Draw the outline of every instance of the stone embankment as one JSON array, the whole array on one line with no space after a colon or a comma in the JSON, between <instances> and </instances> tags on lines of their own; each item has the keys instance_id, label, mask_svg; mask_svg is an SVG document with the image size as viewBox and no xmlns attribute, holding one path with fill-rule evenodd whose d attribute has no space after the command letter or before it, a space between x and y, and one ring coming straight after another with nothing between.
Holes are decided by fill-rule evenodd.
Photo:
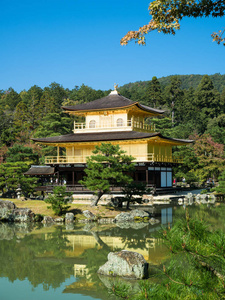
<instances>
[{"instance_id":1,"label":"stone embankment","mask_svg":"<svg viewBox=\"0 0 225 300\"><path fill-rule=\"evenodd\" d=\"M13 202L9 201L0 200L0 221L9 222L41 222L49 226L53 224L61 224L65 222L66 225L70 225L76 222L85 223L89 223L96 222L102 224L108 224L112 223L116 224L119 228L130 228L137 229L142 228L146 226L150 223L152 225L159 223L158 219L152 217L152 215L149 211L147 212L142 209L134 209L129 212L123 212L119 214L114 218L100 217L94 214L88 210L83 211L83 218L77 220L73 213L67 213L63 219L62 217L54 218L47 216L36 215L28 208L17 208ZM204 194L193 195L192 193L188 193L187 195L178 199L178 204L186 206L187 205L191 205L194 203L198 204L213 203L216 201L215 195L211 194L210 195Z\"/></svg>"},{"instance_id":2,"label":"stone embankment","mask_svg":"<svg viewBox=\"0 0 225 300\"><path fill-rule=\"evenodd\" d=\"M153 225L159 222L157 219L151 218L150 213L139 209L135 209L130 212L124 212L119 214L114 218L100 218L88 210L83 211L84 219L76 220L76 219L73 213L66 213L65 217L53 218L49 216L44 216L36 215L28 208L17 208L13 202L0 200L0 221L5 222L41 222L46 225L50 226L54 224L60 224L64 223L68 225L73 223L77 221L81 223L91 223L96 222L102 224L106 224L115 223L118 227L125 228L132 228L136 229L144 227L149 223Z\"/></svg>"}]
</instances>

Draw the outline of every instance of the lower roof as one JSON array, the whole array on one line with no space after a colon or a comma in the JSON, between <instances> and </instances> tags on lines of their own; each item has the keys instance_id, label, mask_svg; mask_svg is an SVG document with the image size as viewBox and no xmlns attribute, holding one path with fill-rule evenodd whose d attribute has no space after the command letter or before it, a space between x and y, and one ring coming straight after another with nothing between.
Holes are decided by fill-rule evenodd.
<instances>
[{"instance_id":1,"label":"lower roof","mask_svg":"<svg viewBox=\"0 0 225 300\"><path fill-rule=\"evenodd\" d=\"M26 175L53 175L55 171L55 168L54 167L46 166L31 166L31 168L25 173L23 174Z\"/></svg>"},{"instance_id":2,"label":"lower roof","mask_svg":"<svg viewBox=\"0 0 225 300\"><path fill-rule=\"evenodd\" d=\"M117 131L113 132L109 132L89 133L74 133L65 135L57 136L42 138L33 138L32 140L36 142L39 142L45 144L54 144L69 143L96 142L103 142L128 140L147 139L154 137L157 137L163 140L173 142L176 144L182 144L191 143L194 141L192 140L177 139L166 137L164 137L161 133L157 132L151 133L131 131Z\"/></svg>"}]
</instances>

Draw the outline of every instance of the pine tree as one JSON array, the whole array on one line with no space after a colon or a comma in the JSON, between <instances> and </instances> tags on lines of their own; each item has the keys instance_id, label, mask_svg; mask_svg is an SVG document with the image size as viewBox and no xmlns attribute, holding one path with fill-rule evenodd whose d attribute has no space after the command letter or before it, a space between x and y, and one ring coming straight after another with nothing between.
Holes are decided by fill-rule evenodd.
<instances>
[{"instance_id":1,"label":"pine tree","mask_svg":"<svg viewBox=\"0 0 225 300\"><path fill-rule=\"evenodd\" d=\"M118 145L113 145L109 143L103 143L99 146L96 146L92 156L87 159L87 167L85 170L86 176L79 182L83 185L86 186L89 190L94 191L97 196L96 200L92 202L91 206L97 206L98 202L103 194L109 192L111 186L118 186L122 187L127 184L134 180L128 174L134 171L134 164L132 163L133 157L125 154L125 151L121 150Z\"/></svg>"},{"instance_id":2,"label":"pine tree","mask_svg":"<svg viewBox=\"0 0 225 300\"><path fill-rule=\"evenodd\" d=\"M197 109L197 114L200 121L201 128L201 133L203 133L206 129L209 119L216 117L223 111L221 111L220 94L214 88L213 83L209 76L205 75L202 79L198 87L195 92L195 101Z\"/></svg>"},{"instance_id":3,"label":"pine tree","mask_svg":"<svg viewBox=\"0 0 225 300\"><path fill-rule=\"evenodd\" d=\"M163 101L161 87L159 82L156 76L154 76L151 81L147 84L147 89L146 93L147 103L150 107L158 107L162 105L163 105Z\"/></svg>"}]
</instances>

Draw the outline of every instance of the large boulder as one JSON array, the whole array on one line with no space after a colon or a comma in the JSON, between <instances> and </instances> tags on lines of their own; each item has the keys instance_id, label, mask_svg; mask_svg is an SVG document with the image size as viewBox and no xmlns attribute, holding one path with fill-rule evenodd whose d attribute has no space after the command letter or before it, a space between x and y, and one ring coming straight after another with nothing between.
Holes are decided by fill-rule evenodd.
<instances>
[{"instance_id":1,"label":"large boulder","mask_svg":"<svg viewBox=\"0 0 225 300\"><path fill-rule=\"evenodd\" d=\"M17 208L15 204L13 202L9 201L0 200L0 220L10 222L29 222L34 221L35 214L29 209L27 208Z\"/></svg>"},{"instance_id":2,"label":"large boulder","mask_svg":"<svg viewBox=\"0 0 225 300\"><path fill-rule=\"evenodd\" d=\"M30 222L34 220L35 214L28 208L15 208L12 213L11 216L14 222Z\"/></svg>"},{"instance_id":3,"label":"large boulder","mask_svg":"<svg viewBox=\"0 0 225 300\"><path fill-rule=\"evenodd\" d=\"M43 220L42 221L43 224L53 224L54 223L54 219L50 216L44 216Z\"/></svg>"},{"instance_id":4,"label":"large boulder","mask_svg":"<svg viewBox=\"0 0 225 300\"><path fill-rule=\"evenodd\" d=\"M149 218L149 213L144 211L144 210L139 209L135 209L131 211L130 214L136 218L145 219L143 218L149 219L150 217Z\"/></svg>"},{"instance_id":5,"label":"large boulder","mask_svg":"<svg viewBox=\"0 0 225 300\"><path fill-rule=\"evenodd\" d=\"M114 221L120 223L130 222L134 221L134 216L127 212L124 212L119 214L115 217Z\"/></svg>"},{"instance_id":6,"label":"large boulder","mask_svg":"<svg viewBox=\"0 0 225 300\"><path fill-rule=\"evenodd\" d=\"M74 221L74 214L72 213L66 213L65 218L65 223L73 223Z\"/></svg>"},{"instance_id":7,"label":"large boulder","mask_svg":"<svg viewBox=\"0 0 225 300\"><path fill-rule=\"evenodd\" d=\"M95 214L94 214L90 211L89 210L85 210L84 212L83 210L83 214L87 219L92 220L96 220L96 218Z\"/></svg>"},{"instance_id":8,"label":"large boulder","mask_svg":"<svg viewBox=\"0 0 225 300\"><path fill-rule=\"evenodd\" d=\"M143 279L148 277L148 264L142 255L136 252L126 251L127 250L123 250L115 253L111 252L108 255L108 260L104 265L99 268L98 273L103 275L112 276L118 276L133 279Z\"/></svg>"},{"instance_id":9,"label":"large boulder","mask_svg":"<svg viewBox=\"0 0 225 300\"><path fill-rule=\"evenodd\" d=\"M137 221L141 222L146 221L148 221L150 217L149 213L139 209L135 209L130 212L124 212L119 214L115 217L114 222L119 223L123 223Z\"/></svg>"},{"instance_id":10,"label":"large boulder","mask_svg":"<svg viewBox=\"0 0 225 300\"><path fill-rule=\"evenodd\" d=\"M7 201L1 200L0 201L0 220L3 219L1 220L6 220L6 222L9 218L12 212L16 207L16 206L13 202L6 200Z\"/></svg>"}]
</instances>

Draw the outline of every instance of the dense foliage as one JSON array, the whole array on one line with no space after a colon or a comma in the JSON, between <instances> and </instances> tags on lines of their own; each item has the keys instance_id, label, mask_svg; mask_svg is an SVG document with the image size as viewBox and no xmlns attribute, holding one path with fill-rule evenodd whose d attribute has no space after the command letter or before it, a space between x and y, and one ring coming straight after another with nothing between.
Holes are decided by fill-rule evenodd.
<instances>
[{"instance_id":1,"label":"dense foliage","mask_svg":"<svg viewBox=\"0 0 225 300\"><path fill-rule=\"evenodd\" d=\"M53 189L53 194L48 195L48 197L46 197L44 201L47 203L51 204L51 206L48 206L48 208L53 210L55 214L60 216L61 215L67 211L67 209L71 206L67 205L70 200L71 200L69 196L71 195L67 193L66 192L66 186L55 186Z\"/></svg>"},{"instance_id":2,"label":"dense foliage","mask_svg":"<svg viewBox=\"0 0 225 300\"><path fill-rule=\"evenodd\" d=\"M98 202L102 195L110 191L110 186L123 186L132 182L133 178L128 174L134 171L134 164L132 163L133 157L125 154L125 151L121 150L119 146L106 143L102 143L100 146L96 146L92 156L87 159L87 167L85 170L86 176L79 182L90 190L94 192L97 196L96 201L93 201L92 205L96 206Z\"/></svg>"}]
</instances>

